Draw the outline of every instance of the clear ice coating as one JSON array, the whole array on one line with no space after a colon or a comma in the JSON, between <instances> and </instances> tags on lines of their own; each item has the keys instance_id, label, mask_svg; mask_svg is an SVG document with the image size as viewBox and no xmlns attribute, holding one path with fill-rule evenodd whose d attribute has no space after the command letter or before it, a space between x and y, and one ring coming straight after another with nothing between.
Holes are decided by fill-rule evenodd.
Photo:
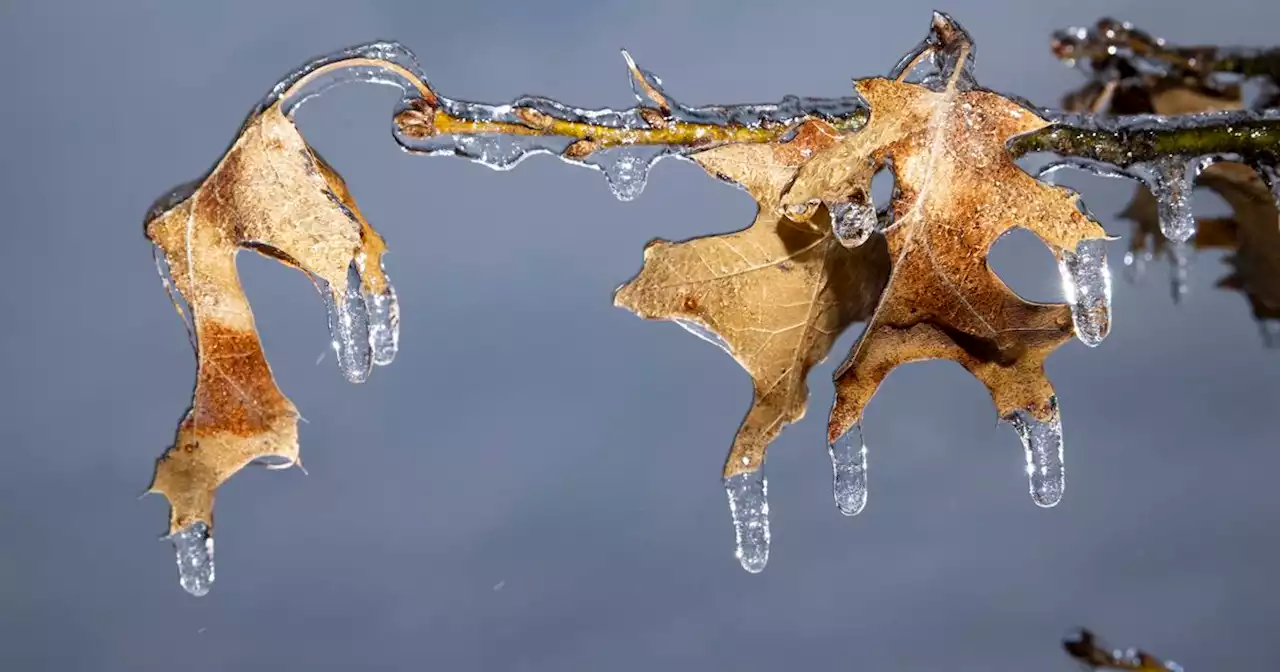
<instances>
[{"instance_id":1,"label":"clear ice coating","mask_svg":"<svg viewBox=\"0 0 1280 672\"><path fill-rule=\"evenodd\" d=\"M757 573L763 570L768 561L770 541L769 508L767 497L767 482L762 468L753 471L728 478L724 482L734 527L736 544L735 556L747 572Z\"/></svg>"},{"instance_id":2,"label":"clear ice coating","mask_svg":"<svg viewBox=\"0 0 1280 672\"><path fill-rule=\"evenodd\" d=\"M1058 262L1065 298L1071 309L1077 338L1086 345L1094 347L1100 344L1108 334L1111 322L1111 306L1112 280L1107 260L1105 239L1081 240L1074 252L1062 251Z\"/></svg>"},{"instance_id":3,"label":"clear ice coating","mask_svg":"<svg viewBox=\"0 0 1280 672\"><path fill-rule=\"evenodd\" d=\"M355 46L311 60L278 82L259 104L251 116L255 116L278 101L284 114L291 115L304 104L336 86L349 83L368 83L394 86L405 92L416 91L415 78L425 84L427 80L412 51L398 42L378 41Z\"/></svg>"},{"instance_id":4,"label":"clear ice coating","mask_svg":"<svg viewBox=\"0 0 1280 672\"><path fill-rule=\"evenodd\" d=\"M1034 502L1040 507L1053 507L1061 501L1065 487L1065 471L1063 457L1063 440L1060 414L1056 397L1050 397L1052 416L1049 421L1040 421L1028 412L1019 409L1001 419L1013 426L1024 447L1030 494Z\"/></svg>"},{"instance_id":5,"label":"clear ice coating","mask_svg":"<svg viewBox=\"0 0 1280 672\"><path fill-rule=\"evenodd\" d=\"M589 165L597 166L603 173L614 196L621 201L631 201L642 193L646 185L650 167L666 154L663 147L653 147L634 146L615 149L608 149L595 152L588 161Z\"/></svg>"},{"instance_id":6,"label":"clear ice coating","mask_svg":"<svg viewBox=\"0 0 1280 672\"><path fill-rule=\"evenodd\" d=\"M397 296L394 287L388 282L385 292L367 292L364 297L369 321L369 340L372 351L373 364L383 366L390 364L394 359L398 351L399 337L399 309Z\"/></svg>"},{"instance_id":7,"label":"clear ice coating","mask_svg":"<svg viewBox=\"0 0 1280 672\"><path fill-rule=\"evenodd\" d=\"M976 85L973 74L976 53L972 38L962 26L947 14L935 11L931 20L931 30L925 39L900 59L890 71L889 78L918 83L933 90L943 90L954 77L957 89L968 90Z\"/></svg>"},{"instance_id":8,"label":"clear ice coating","mask_svg":"<svg viewBox=\"0 0 1280 672\"><path fill-rule=\"evenodd\" d=\"M878 226L877 214L874 204L869 198L861 202L845 202L829 204L828 208L831 219L832 229L835 236L844 247L851 248L862 245L872 233L876 231Z\"/></svg>"},{"instance_id":9,"label":"clear ice coating","mask_svg":"<svg viewBox=\"0 0 1280 672\"><path fill-rule=\"evenodd\" d=\"M672 321L682 328L699 338L719 348L732 357L733 353L728 343L717 334L698 323L690 320L675 318Z\"/></svg>"},{"instance_id":10,"label":"clear ice coating","mask_svg":"<svg viewBox=\"0 0 1280 672\"><path fill-rule=\"evenodd\" d=\"M210 529L206 523L198 521L164 538L171 541L175 550L180 582L183 589L195 596L202 596L208 593L215 579L214 556L214 544Z\"/></svg>"},{"instance_id":11,"label":"clear ice coating","mask_svg":"<svg viewBox=\"0 0 1280 672\"><path fill-rule=\"evenodd\" d=\"M1173 242L1186 242L1194 235L1196 228L1192 205L1192 196L1195 180L1210 161L1204 158L1189 160L1174 155L1146 163L1136 163L1127 168L1128 172L1143 181L1156 199L1160 227L1163 234Z\"/></svg>"},{"instance_id":12,"label":"clear ice coating","mask_svg":"<svg viewBox=\"0 0 1280 672\"><path fill-rule=\"evenodd\" d=\"M373 351L370 334L370 317L361 288L361 276L353 261L348 269L347 286L341 296L336 296L328 284L322 280L318 280L317 284L328 308L328 323L334 349L340 370L350 382L361 383L367 379L373 364Z\"/></svg>"},{"instance_id":13,"label":"clear ice coating","mask_svg":"<svg viewBox=\"0 0 1280 672\"><path fill-rule=\"evenodd\" d=\"M171 268L168 262L166 254L162 248L157 245L153 245L153 257L157 272L160 277L164 288L169 297L172 304L182 320L193 350L197 350L196 335L191 314L190 307L185 298L177 288L172 276Z\"/></svg>"},{"instance_id":14,"label":"clear ice coating","mask_svg":"<svg viewBox=\"0 0 1280 672\"><path fill-rule=\"evenodd\" d=\"M713 105L695 108L678 102L662 89L661 78L636 66L624 50L631 87L641 105L624 110L575 108L540 96L523 96L500 106L452 99L436 94L440 110L459 120L527 127L528 112L557 121L644 132L672 122L758 127L773 123L788 124L804 116L828 119L848 118L865 106L859 97L825 98L802 98L788 95L776 104ZM510 170L530 155L551 154L570 163L601 171L615 196L625 202L638 196L644 189L651 166L666 157L681 158L689 148L641 143L601 147L583 157L564 157L565 151L576 138L550 135L529 135L479 131L462 135L410 136L397 127L393 130L398 143L407 151L423 154L460 156L497 170ZM400 86L410 97L416 91L406 81ZM408 96L400 109L408 109ZM380 81L389 79L385 74L379 74ZM415 62L410 69L418 72Z\"/></svg>"},{"instance_id":15,"label":"clear ice coating","mask_svg":"<svg viewBox=\"0 0 1280 672\"><path fill-rule=\"evenodd\" d=\"M834 499L841 513L847 516L857 515L865 507L867 499L867 451L860 424L855 426L827 448L832 463Z\"/></svg>"}]
</instances>

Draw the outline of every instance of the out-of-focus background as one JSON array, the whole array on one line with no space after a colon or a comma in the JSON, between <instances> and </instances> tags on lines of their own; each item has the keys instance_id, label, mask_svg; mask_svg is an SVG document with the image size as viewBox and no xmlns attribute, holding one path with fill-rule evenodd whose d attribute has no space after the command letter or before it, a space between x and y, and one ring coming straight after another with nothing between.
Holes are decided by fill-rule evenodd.
<instances>
[{"instance_id":1,"label":"out-of-focus background","mask_svg":"<svg viewBox=\"0 0 1280 672\"><path fill-rule=\"evenodd\" d=\"M1057 641L1077 624L1177 659L1190 670L1264 670L1279 667L1280 509L1275 490L1280 352L1265 349L1243 296L1213 287L1228 270L1219 252L1194 257L1186 300L1172 303L1163 262L1138 286L1120 280L1124 242L1112 243L1115 328L1099 349L1069 343L1048 361L1064 415L1069 489L1057 509L1039 510L1028 498L1021 447L978 383L952 363L913 364L892 375L867 412L871 501L860 517L844 519L832 503L824 436L832 373L860 326L811 377L810 417L784 432L768 460L774 551L763 575L738 568L719 468L750 397L749 379L728 356L668 323L648 323L610 305L611 290L638 271L644 242L735 230L750 223L755 203L688 163L662 162L637 201L616 202L600 175L539 156L506 174L456 159L410 157L388 134L395 90L366 86L339 87L298 114L305 137L345 176L363 211L393 246L387 264L403 305L400 357L360 387L345 383L332 360L322 303L304 276L247 253L240 263L274 373L309 422L299 430L308 474L248 469L219 491L216 586L199 600L179 589L161 496L138 499L188 402L195 367L185 335L157 280L140 220L154 197L204 172L222 154L247 111L278 78L310 57L376 38L399 39L415 50L437 89L450 96L497 102L534 92L584 107L633 104L618 48L626 47L686 103L773 101L787 94L846 96L852 77L883 74L926 33L932 8L949 11L977 39L979 82L1050 106L1083 78L1049 56L1048 33L1112 14L1179 43L1276 44L1280 4L1233 0L1210 2L575 2L531 3L184 3L6 2L1 7L0 201L4 204L0 355L0 668L11 670L432 669L467 670L1071 670ZM992 263L1029 299L1059 300L1059 278L1049 251L1024 231L998 243ZM1117 217L1132 184L1070 176L1112 234L1129 234ZM1203 198L1204 213L1225 213L1221 201Z\"/></svg>"}]
</instances>

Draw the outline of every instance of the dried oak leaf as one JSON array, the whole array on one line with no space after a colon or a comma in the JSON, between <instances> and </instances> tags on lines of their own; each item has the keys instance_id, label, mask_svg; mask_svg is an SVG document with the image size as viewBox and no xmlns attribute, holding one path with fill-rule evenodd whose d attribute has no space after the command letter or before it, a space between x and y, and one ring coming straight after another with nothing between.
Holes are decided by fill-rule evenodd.
<instances>
[{"instance_id":1,"label":"dried oak leaf","mask_svg":"<svg viewBox=\"0 0 1280 672\"><path fill-rule=\"evenodd\" d=\"M988 266L986 256L994 241L1019 225L1038 235L1061 261L1083 241L1108 238L1104 230L1082 211L1077 193L1039 181L1018 167L1005 146L1012 137L1043 128L1050 123L1014 100L976 87L965 68L972 49L966 33L944 15L936 14L932 37L939 60L950 64L928 86L883 78L860 79L854 86L870 107L870 121L861 130L847 135L806 163L781 201L785 210L803 217L815 203L836 203L870 192L871 177L886 165L896 179L892 223L886 230L892 270L880 302L865 331L836 374L836 397L829 423L829 441L835 442L860 421L865 407L889 372L901 364L926 359L951 359L961 364L987 387L1002 418L1020 409L1047 423L1057 412L1052 388L1043 371L1044 358L1073 335L1072 314L1066 305L1027 302L1007 287Z\"/></svg>"},{"instance_id":2,"label":"dried oak leaf","mask_svg":"<svg viewBox=\"0 0 1280 672\"><path fill-rule=\"evenodd\" d=\"M1087 629L1080 629L1071 637L1064 640L1062 644L1066 653L1083 666L1091 670L1111 670L1133 672L1172 672L1175 668L1166 664L1150 653L1137 649L1119 650L1104 643L1093 633Z\"/></svg>"},{"instance_id":3,"label":"dried oak leaf","mask_svg":"<svg viewBox=\"0 0 1280 672\"><path fill-rule=\"evenodd\" d=\"M825 209L812 222L796 223L779 214L779 199L799 167L817 152L834 144L840 133L823 121L805 121L790 140L757 145L734 144L698 152L692 157L713 175L743 185L759 205L754 223L742 231L679 242L653 240L645 247L643 270L615 293L615 304L649 319L668 319L697 324L719 336L731 356L753 377L754 400L736 435L724 471L725 478L760 468L768 445L786 425L804 416L808 393L805 377L812 367L825 358L837 336L851 323L866 319L877 302L887 275L888 262L883 237L874 236L860 248L848 250L835 239Z\"/></svg>"},{"instance_id":4,"label":"dried oak leaf","mask_svg":"<svg viewBox=\"0 0 1280 672\"><path fill-rule=\"evenodd\" d=\"M198 368L193 400L177 431L175 442L158 461L149 491L161 493L171 502L170 533L201 520L211 527L214 489L236 472L258 458L279 457L291 464L298 462L297 410L278 388L263 352L249 304L238 277L235 259L240 249L252 249L326 281L336 303L342 304L352 262L361 269L364 292L381 292L388 288L380 260L386 245L365 221L340 176L308 146L278 101L248 118L231 148L200 183L185 186L157 204L145 223L146 235L165 256L174 285L191 309Z\"/></svg>"}]
</instances>

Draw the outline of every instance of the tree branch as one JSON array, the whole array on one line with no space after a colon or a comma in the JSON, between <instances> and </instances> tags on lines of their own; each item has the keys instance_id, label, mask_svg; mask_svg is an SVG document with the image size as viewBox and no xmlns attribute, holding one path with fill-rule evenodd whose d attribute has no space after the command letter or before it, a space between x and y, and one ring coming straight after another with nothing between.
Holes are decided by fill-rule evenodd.
<instances>
[{"instance_id":1,"label":"tree branch","mask_svg":"<svg viewBox=\"0 0 1280 672\"><path fill-rule=\"evenodd\" d=\"M1252 164L1274 164L1280 160L1280 113L1228 112L1177 117L1176 122L1146 115L1113 117L1086 115L1063 115L1045 129L1012 139L1009 150L1018 156L1035 152L1051 152L1064 156L1092 160L1123 167L1167 157L1227 156Z\"/></svg>"},{"instance_id":2,"label":"tree branch","mask_svg":"<svg viewBox=\"0 0 1280 672\"><path fill-rule=\"evenodd\" d=\"M1247 78L1264 77L1280 84L1280 49L1203 46L1170 47L1163 39L1152 36L1129 23L1102 17L1092 29L1076 27L1058 31L1052 37L1052 51L1059 59L1073 65L1080 64L1096 74L1109 73L1121 76L1132 74L1204 78L1214 74L1236 75Z\"/></svg>"}]
</instances>

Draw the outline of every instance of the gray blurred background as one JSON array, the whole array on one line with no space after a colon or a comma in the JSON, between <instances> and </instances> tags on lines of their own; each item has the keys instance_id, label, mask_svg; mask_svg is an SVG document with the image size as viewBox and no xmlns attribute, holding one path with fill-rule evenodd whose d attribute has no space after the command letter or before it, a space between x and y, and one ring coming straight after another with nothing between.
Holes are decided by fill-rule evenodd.
<instances>
[{"instance_id":1,"label":"gray blurred background","mask_svg":"<svg viewBox=\"0 0 1280 672\"><path fill-rule=\"evenodd\" d=\"M1250 0L1111 2L741 2L299 3L20 2L1 2L0 202L4 204L0 422L0 670L294 670L1073 670L1057 642L1078 624L1205 671L1278 669L1280 510L1276 494L1280 352L1265 350L1243 297L1211 286L1228 271L1217 252L1195 257L1188 300L1173 306L1162 264L1138 287L1119 279L1124 242L1114 243L1115 329L1098 350L1071 342L1048 361L1064 414L1069 488L1057 509L1039 510L1028 498L1021 447L978 383L952 363L917 364L894 373L870 407L865 425L871 460L871 501L862 516L844 519L832 504L824 435L831 371L854 339L856 327L812 375L810 415L775 443L768 466L774 550L763 575L738 569L719 468L750 397L749 379L728 356L668 323L648 323L610 305L611 290L638 270L644 241L735 230L751 222L755 203L686 163L661 163L639 200L618 203L599 174L538 157L505 174L459 160L402 154L388 134L395 90L361 85L336 89L298 114L305 136L344 175L366 215L393 246L387 264L403 303L401 355L360 387L344 382L329 354L322 303L304 276L247 253L240 264L274 372L309 422L299 427L308 472L247 469L218 492L216 586L200 600L181 591L165 531L166 501L139 496L191 396L193 353L156 277L140 219L157 194L204 172L222 154L247 111L278 78L310 57L374 38L397 38L415 50L436 87L449 96L498 102L530 92L585 106L633 104L618 49L625 46L686 103L773 101L786 94L847 95L852 77L882 74L924 35L935 4L963 23L977 40L979 81L1048 106L1083 80L1048 55L1049 31L1114 14L1179 43L1275 44L1280 4ZM1029 299L1059 300L1059 278L1048 250L1020 232L996 246L994 266ZM1112 233L1132 185L1076 176L1069 179Z\"/></svg>"}]
</instances>

